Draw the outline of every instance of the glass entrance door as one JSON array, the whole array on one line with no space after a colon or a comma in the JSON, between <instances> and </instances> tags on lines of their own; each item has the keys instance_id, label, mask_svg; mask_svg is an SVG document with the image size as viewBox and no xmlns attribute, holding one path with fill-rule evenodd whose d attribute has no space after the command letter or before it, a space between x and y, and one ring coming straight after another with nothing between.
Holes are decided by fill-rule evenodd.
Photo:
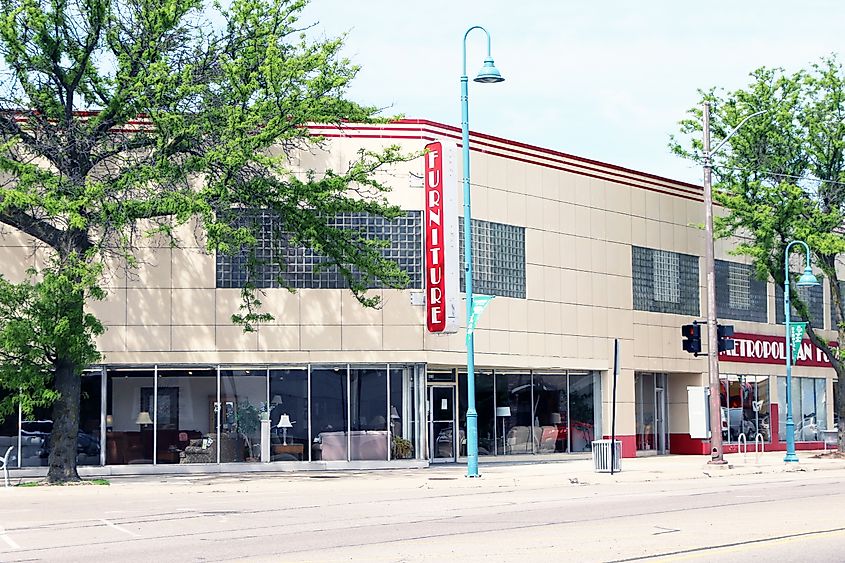
<instances>
[{"instance_id":1,"label":"glass entrance door","mask_svg":"<svg viewBox=\"0 0 845 563\"><path fill-rule=\"evenodd\" d=\"M637 449L640 454L664 454L668 452L668 428L666 422L667 404L666 391L666 374L658 373L635 373L636 428L636 437Z\"/></svg>"},{"instance_id":2,"label":"glass entrance door","mask_svg":"<svg viewBox=\"0 0 845 563\"><path fill-rule=\"evenodd\" d=\"M456 425L455 386L430 386L428 406L429 431L430 457L432 462L452 462L456 461L457 446L455 432Z\"/></svg>"}]
</instances>

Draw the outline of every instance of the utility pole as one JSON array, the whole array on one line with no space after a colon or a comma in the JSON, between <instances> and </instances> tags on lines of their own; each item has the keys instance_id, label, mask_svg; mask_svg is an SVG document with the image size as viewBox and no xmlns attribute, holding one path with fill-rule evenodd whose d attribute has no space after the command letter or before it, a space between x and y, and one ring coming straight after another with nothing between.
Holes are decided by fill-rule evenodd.
<instances>
[{"instance_id":1,"label":"utility pole","mask_svg":"<svg viewBox=\"0 0 845 563\"><path fill-rule=\"evenodd\" d=\"M710 103L705 101L703 114L704 186L704 194L706 241L705 263L707 298L708 356L710 400L710 433L711 457L710 464L725 464L723 449L721 424L720 383L719 376L715 269L714 246L712 189L711 183L712 163L712 156L710 142Z\"/></svg>"}]
</instances>

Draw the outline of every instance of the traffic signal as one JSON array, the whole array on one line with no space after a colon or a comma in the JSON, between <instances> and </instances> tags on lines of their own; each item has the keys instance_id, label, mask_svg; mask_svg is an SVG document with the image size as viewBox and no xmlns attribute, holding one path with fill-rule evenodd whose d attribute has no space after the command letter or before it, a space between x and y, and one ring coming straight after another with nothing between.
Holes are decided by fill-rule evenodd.
<instances>
[{"instance_id":1,"label":"traffic signal","mask_svg":"<svg viewBox=\"0 0 845 563\"><path fill-rule=\"evenodd\" d=\"M717 325L718 351L720 352L733 350L735 346L735 343L733 339L734 331L733 325Z\"/></svg>"},{"instance_id":2,"label":"traffic signal","mask_svg":"<svg viewBox=\"0 0 845 563\"><path fill-rule=\"evenodd\" d=\"M701 334L700 325L693 323L695 324L684 325L682 326L681 333L684 338L682 345L684 351L697 355L697 354L701 353Z\"/></svg>"}]
</instances>

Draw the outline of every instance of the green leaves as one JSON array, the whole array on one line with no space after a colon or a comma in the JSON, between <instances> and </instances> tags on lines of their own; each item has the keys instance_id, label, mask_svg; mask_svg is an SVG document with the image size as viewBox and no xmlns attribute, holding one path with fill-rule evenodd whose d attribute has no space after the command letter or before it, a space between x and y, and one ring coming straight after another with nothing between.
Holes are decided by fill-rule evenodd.
<instances>
[{"instance_id":1,"label":"green leaves","mask_svg":"<svg viewBox=\"0 0 845 563\"><path fill-rule=\"evenodd\" d=\"M703 101L712 103L712 145L717 146L739 122L754 111L765 110L764 114L748 121L713 158L714 198L727 212L716 219L716 233L722 237L734 236L739 241L733 252L751 257L761 280L770 277L782 288L784 281L784 255L787 244L793 240L805 240L813 252L815 265L830 279L836 312L833 324L841 325L844 317L835 263L845 249L845 233L842 229L845 211L845 73L835 56L822 60L807 70L789 74L782 69L760 68L751 73L748 87L731 92L712 90L701 92ZM674 138L670 146L676 154L699 162L703 160L701 137L701 109L695 108L689 111L691 117L681 122L681 134L687 138L683 143ZM796 294L792 294L793 304L806 315L806 306ZM815 342L831 354L825 342L812 333ZM840 329L840 348L845 344L845 330ZM840 374L845 367L836 361Z\"/></svg>"}]
</instances>

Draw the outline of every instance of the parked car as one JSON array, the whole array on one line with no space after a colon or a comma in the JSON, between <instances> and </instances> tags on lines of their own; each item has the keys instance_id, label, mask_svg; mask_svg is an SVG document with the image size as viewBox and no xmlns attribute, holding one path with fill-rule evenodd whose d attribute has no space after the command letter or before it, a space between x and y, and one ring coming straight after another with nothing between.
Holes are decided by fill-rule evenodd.
<instances>
[{"instance_id":1,"label":"parked car","mask_svg":"<svg viewBox=\"0 0 845 563\"><path fill-rule=\"evenodd\" d=\"M37 446L37 453L33 451L33 457L38 457L42 461L37 465L45 465L50 453L50 442L53 426L53 420L36 420L28 421L24 420L21 425L22 442L26 445ZM92 464L99 463L100 451L100 442L99 437L79 430L77 436L77 462L81 464ZM22 456L25 461L27 456Z\"/></svg>"}]
</instances>

